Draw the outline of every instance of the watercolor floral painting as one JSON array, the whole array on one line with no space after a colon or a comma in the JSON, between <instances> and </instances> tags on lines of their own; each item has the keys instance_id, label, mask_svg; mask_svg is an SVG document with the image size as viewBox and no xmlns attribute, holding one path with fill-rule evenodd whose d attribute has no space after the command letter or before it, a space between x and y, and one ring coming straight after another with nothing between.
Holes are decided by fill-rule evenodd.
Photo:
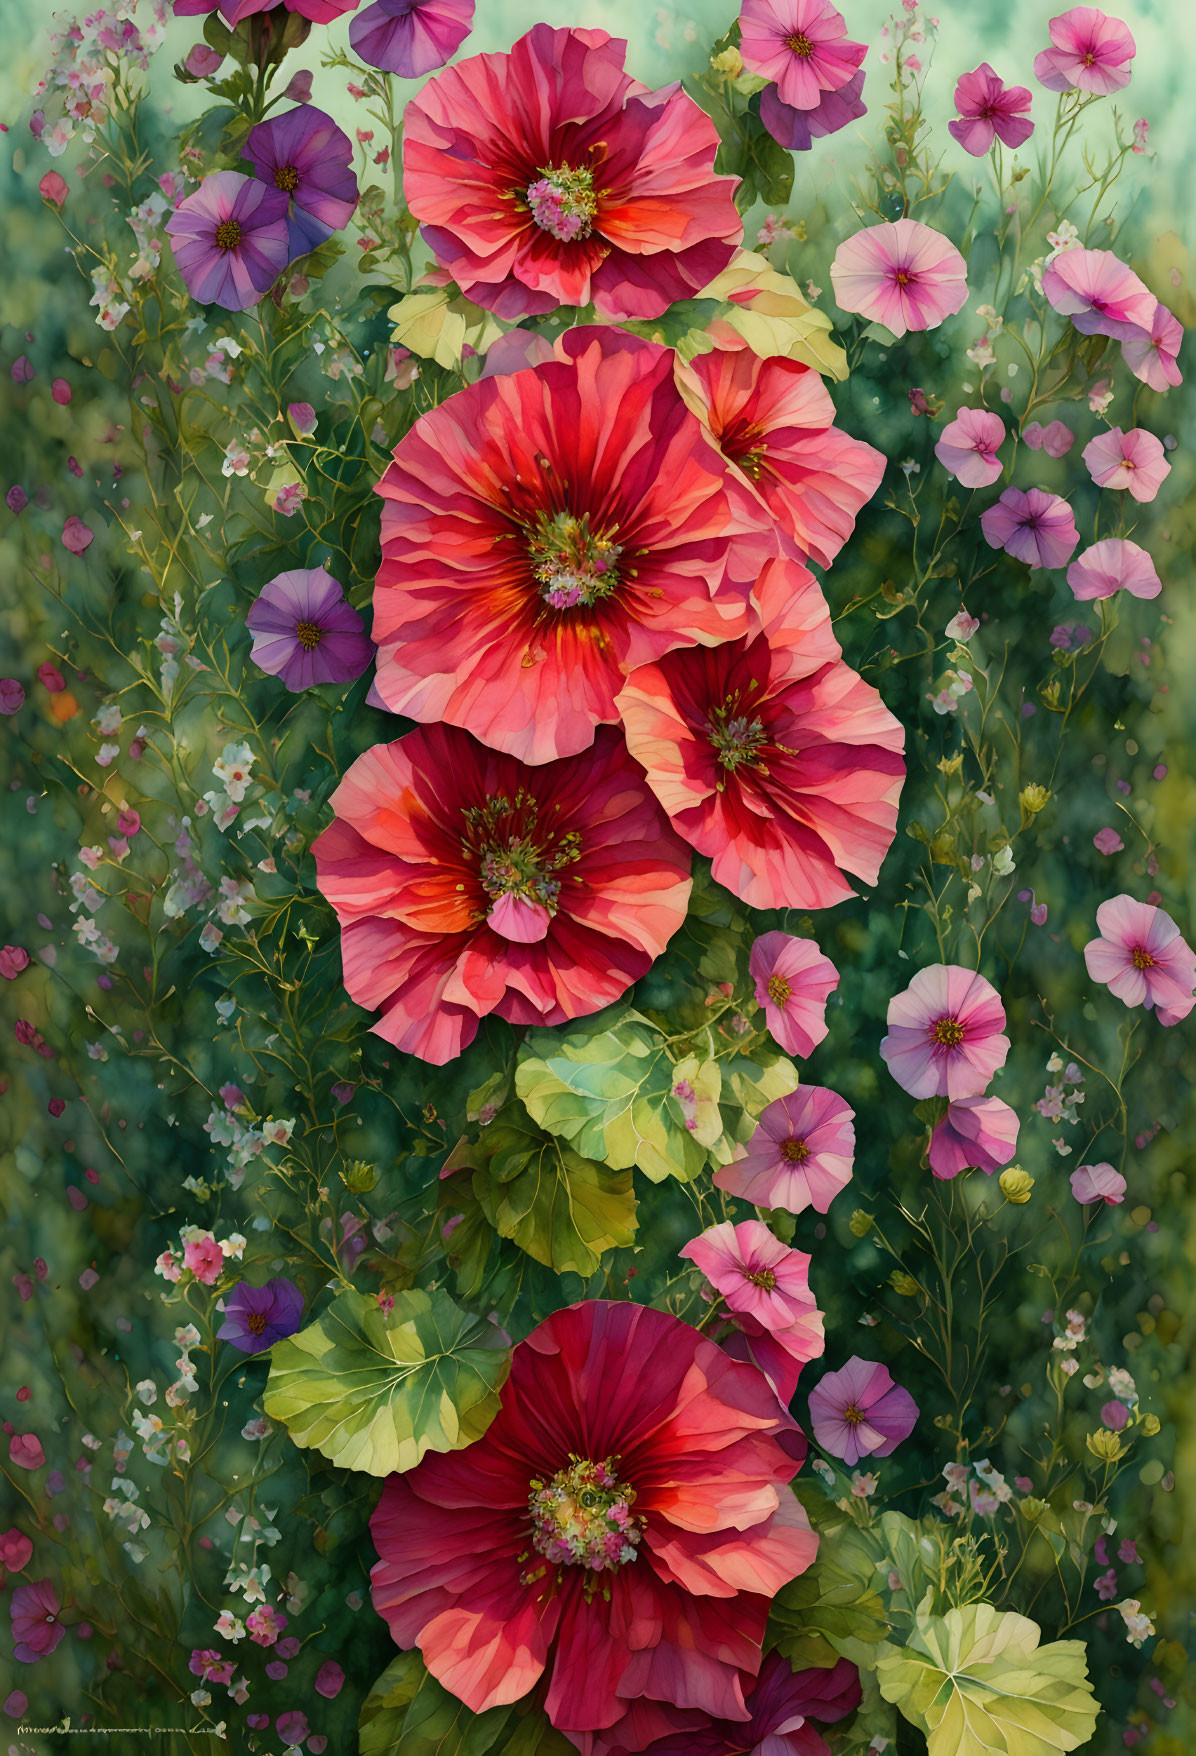
<instances>
[{"instance_id":1,"label":"watercolor floral painting","mask_svg":"<svg viewBox=\"0 0 1196 1756\"><path fill-rule=\"evenodd\" d=\"M1196 993L1192 654L1191 97L1179 0L1054 10L1037 0L933 10L933 0L662 0L107 0L89 12L4 1L3 578L3 1301L0 1719L9 1756L79 1748L363 1756L1113 1756L1187 1756L1196 1744L1191 1136Z\"/></svg>"}]
</instances>

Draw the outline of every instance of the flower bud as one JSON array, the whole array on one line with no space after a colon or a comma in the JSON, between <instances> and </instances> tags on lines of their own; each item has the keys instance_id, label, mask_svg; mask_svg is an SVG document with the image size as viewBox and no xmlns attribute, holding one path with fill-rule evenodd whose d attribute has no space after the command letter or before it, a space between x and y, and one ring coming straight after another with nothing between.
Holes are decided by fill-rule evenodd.
<instances>
[{"instance_id":1,"label":"flower bud","mask_svg":"<svg viewBox=\"0 0 1196 1756\"><path fill-rule=\"evenodd\" d=\"M738 48L732 46L711 57L710 65L716 71L728 74L732 78L738 78L743 70L743 63L742 56Z\"/></svg>"},{"instance_id":2,"label":"flower bud","mask_svg":"<svg viewBox=\"0 0 1196 1756\"><path fill-rule=\"evenodd\" d=\"M1086 1441L1087 1449L1099 1460L1108 1463L1116 1461L1126 1452L1118 1434L1103 1427L1095 1433L1088 1435Z\"/></svg>"},{"instance_id":3,"label":"flower bud","mask_svg":"<svg viewBox=\"0 0 1196 1756\"><path fill-rule=\"evenodd\" d=\"M1051 795L1048 789L1038 784L1030 784L1023 788L1019 794L1019 802L1024 812L1028 815L1036 815L1044 809Z\"/></svg>"},{"instance_id":4,"label":"flower bud","mask_svg":"<svg viewBox=\"0 0 1196 1756\"><path fill-rule=\"evenodd\" d=\"M1161 1431L1161 1424L1158 1417L1153 1414L1144 1414L1140 1423L1142 1433L1147 1437L1154 1437Z\"/></svg>"},{"instance_id":5,"label":"flower bud","mask_svg":"<svg viewBox=\"0 0 1196 1756\"><path fill-rule=\"evenodd\" d=\"M900 1295L906 1297L912 1297L917 1295L920 1289L917 1280L900 1269L895 1269L890 1276L890 1283L895 1291Z\"/></svg>"},{"instance_id":6,"label":"flower bud","mask_svg":"<svg viewBox=\"0 0 1196 1756\"><path fill-rule=\"evenodd\" d=\"M347 1189L355 1193L366 1193L372 1191L377 1184L378 1174L376 1167L367 1161L353 1160L342 1173L342 1179Z\"/></svg>"},{"instance_id":7,"label":"flower bud","mask_svg":"<svg viewBox=\"0 0 1196 1756\"><path fill-rule=\"evenodd\" d=\"M1038 1523L1049 1509L1047 1503L1040 1499L1033 1497L1027 1497L1019 1502L1019 1510L1029 1523Z\"/></svg>"},{"instance_id":8,"label":"flower bud","mask_svg":"<svg viewBox=\"0 0 1196 1756\"><path fill-rule=\"evenodd\" d=\"M872 1229L874 1222L873 1216L858 1208L852 1213L849 1223L849 1228L853 1236L860 1238L866 1237Z\"/></svg>"},{"instance_id":9,"label":"flower bud","mask_svg":"<svg viewBox=\"0 0 1196 1756\"><path fill-rule=\"evenodd\" d=\"M1013 1164L1000 1174L999 1187L1007 1202L1016 1205L1026 1204L1030 1199L1035 1179L1019 1166Z\"/></svg>"}]
</instances>

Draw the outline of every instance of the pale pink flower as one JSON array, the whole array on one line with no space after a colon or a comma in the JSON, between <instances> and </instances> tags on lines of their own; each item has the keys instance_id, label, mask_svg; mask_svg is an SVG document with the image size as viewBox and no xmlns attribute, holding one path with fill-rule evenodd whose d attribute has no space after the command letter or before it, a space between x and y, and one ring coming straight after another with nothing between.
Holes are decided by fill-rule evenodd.
<instances>
[{"instance_id":1,"label":"pale pink flower","mask_svg":"<svg viewBox=\"0 0 1196 1756\"><path fill-rule=\"evenodd\" d=\"M740 49L745 68L775 83L781 102L800 110L815 110L825 93L838 91L852 79L866 56L866 45L847 40L845 18L826 0L744 0L740 17L741 37Z\"/></svg>"},{"instance_id":2,"label":"pale pink flower","mask_svg":"<svg viewBox=\"0 0 1196 1756\"><path fill-rule=\"evenodd\" d=\"M954 101L959 118L948 123L948 131L972 156L983 156L991 150L995 138L1012 149L1022 145L1034 130L1029 115L1033 95L1029 89L1019 86L1007 88L991 66L985 61L974 70L961 76L955 88Z\"/></svg>"},{"instance_id":3,"label":"pale pink flower","mask_svg":"<svg viewBox=\"0 0 1196 1756\"><path fill-rule=\"evenodd\" d=\"M710 1228L684 1246L678 1254L699 1268L750 1337L771 1337L797 1367L822 1354L824 1345L823 1318L807 1282L811 1257L780 1242L763 1222L751 1220L735 1225L728 1221ZM789 1402L796 1386L797 1372L791 1368L785 1374Z\"/></svg>"},{"instance_id":4,"label":"pale pink flower","mask_svg":"<svg viewBox=\"0 0 1196 1756\"><path fill-rule=\"evenodd\" d=\"M1122 1204L1127 1187L1125 1178L1106 1161L1092 1165L1080 1166L1071 1174L1070 1183L1073 1195L1080 1204L1089 1205L1100 1202L1110 1205Z\"/></svg>"},{"instance_id":5,"label":"pale pink flower","mask_svg":"<svg viewBox=\"0 0 1196 1756\"><path fill-rule=\"evenodd\" d=\"M1129 84L1131 71L1128 65L1137 52L1134 38L1125 24L1094 7L1078 6L1050 20L1048 29L1053 47L1040 52L1034 59L1034 75L1046 89L1057 93L1075 89L1104 96Z\"/></svg>"},{"instance_id":6,"label":"pale pink flower","mask_svg":"<svg viewBox=\"0 0 1196 1756\"><path fill-rule=\"evenodd\" d=\"M1104 827L1093 836L1093 843L1097 850L1107 857L1124 850L1124 843L1117 831L1110 827Z\"/></svg>"},{"instance_id":7,"label":"pale pink flower","mask_svg":"<svg viewBox=\"0 0 1196 1756\"><path fill-rule=\"evenodd\" d=\"M929 1165L934 1176L941 1179L953 1178L966 1168L976 1168L988 1175L1013 1160L1019 1131L1019 1120L1015 1110L996 1097L975 1096L951 1102L945 1115L933 1129L929 1146Z\"/></svg>"},{"instance_id":8,"label":"pale pink flower","mask_svg":"<svg viewBox=\"0 0 1196 1756\"><path fill-rule=\"evenodd\" d=\"M935 448L935 455L946 470L968 489L988 486L1000 476L1003 467L995 455L1005 437L1005 426L999 415L984 409L960 408L955 420L944 427Z\"/></svg>"},{"instance_id":9,"label":"pale pink flower","mask_svg":"<svg viewBox=\"0 0 1196 1756\"><path fill-rule=\"evenodd\" d=\"M754 982L756 1002L764 1008L767 1028L777 1043L789 1053L807 1057L826 1035L825 1009L828 996L839 983L839 973L813 940L773 931L756 938L749 959L749 972Z\"/></svg>"},{"instance_id":10,"label":"pale pink flower","mask_svg":"<svg viewBox=\"0 0 1196 1756\"><path fill-rule=\"evenodd\" d=\"M1089 978L1104 984L1129 1007L1141 1005L1156 1010L1159 1022L1168 1027L1178 1022L1193 1009L1196 980L1196 958L1171 917L1164 910L1122 894L1103 902L1095 912L1099 936L1083 948Z\"/></svg>"},{"instance_id":11,"label":"pale pink flower","mask_svg":"<svg viewBox=\"0 0 1196 1756\"><path fill-rule=\"evenodd\" d=\"M979 619L971 615L965 608L961 608L953 618L947 623L944 632L948 637L961 642L967 642L980 626Z\"/></svg>"},{"instance_id":12,"label":"pale pink flower","mask_svg":"<svg viewBox=\"0 0 1196 1756\"><path fill-rule=\"evenodd\" d=\"M1030 422L1023 431L1022 439L1030 450L1042 449L1047 455L1057 458L1067 454L1074 442L1074 434L1063 422L1056 420L1043 427L1037 422Z\"/></svg>"},{"instance_id":13,"label":"pale pink flower","mask_svg":"<svg viewBox=\"0 0 1196 1756\"><path fill-rule=\"evenodd\" d=\"M1184 334L1183 326L1166 307L1156 300L1152 317L1145 326L1122 339L1122 356L1131 373L1157 392L1163 393L1183 382L1176 360Z\"/></svg>"},{"instance_id":14,"label":"pale pink flower","mask_svg":"<svg viewBox=\"0 0 1196 1756\"><path fill-rule=\"evenodd\" d=\"M1134 124L1131 151L1138 156L1143 155L1146 151L1150 124L1146 118L1138 118Z\"/></svg>"},{"instance_id":15,"label":"pale pink flower","mask_svg":"<svg viewBox=\"0 0 1196 1756\"><path fill-rule=\"evenodd\" d=\"M953 1100L981 1095L1008 1055L1010 1041L1002 1033L1007 1020L997 990L978 973L957 965L935 964L917 972L907 989L890 1000L887 1015L888 1032L879 1050L895 1080L916 1099L942 1094Z\"/></svg>"},{"instance_id":16,"label":"pale pink flower","mask_svg":"<svg viewBox=\"0 0 1196 1756\"><path fill-rule=\"evenodd\" d=\"M1080 538L1068 502L1035 487L1025 491L1010 487L1005 490L998 501L983 513L980 520L983 535L992 548L1001 548L1033 569L1062 566L1071 556Z\"/></svg>"},{"instance_id":17,"label":"pale pink flower","mask_svg":"<svg viewBox=\"0 0 1196 1756\"><path fill-rule=\"evenodd\" d=\"M1067 582L1078 600L1106 598L1123 589L1133 596L1145 599L1159 596L1162 586L1150 554L1129 539L1105 538L1085 550L1067 567Z\"/></svg>"},{"instance_id":18,"label":"pale pink flower","mask_svg":"<svg viewBox=\"0 0 1196 1756\"><path fill-rule=\"evenodd\" d=\"M824 1375L809 1397L810 1420L815 1439L822 1448L851 1466L865 1456L886 1456L913 1431L920 1410L909 1392L895 1384L886 1366L853 1356L842 1369Z\"/></svg>"},{"instance_id":19,"label":"pale pink flower","mask_svg":"<svg viewBox=\"0 0 1196 1756\"><path fill-rule=\"evenodd\" d=\"M1140 278L1110 251L1078 248L1065 249L1043 268L1042 291L1056 312L1071 317L1074 327L1083 334L1100 334L1124 341L1135 339L1138 331L1150 328L1157 302Z\"/></svg>"},{"instance_id":20,"label":"pale pink flower","mask_svg":"<svg viewBox=\"0 0 1196 1756\"><path fill-rule=\"evenodd\" d=\"M811 1205L823 1214L851 1177L855 1143L854 1112L840 1096L827 1088L803 1085L796 1091L766 1106L752 1138L733 1163L714 1172L714 1185L761 1208L780 1208L796 1215Z\"/></svg>"},{"instance_id":21,"label":"pale pink flower","mask_svg":"<svg viewBox=\"0 0 1196 1756\"><path fill-rule=\"evenodd\" d=\"M213 1285L218 1279L223 1267L223 1253L213 1236L189 1240L184 1246L183 1261L185 1267L191 1271L202 1284Z\"/></svg>"},{"instance_id":22,"label":"pale pink flower","mask_svg":"<svg viewBox=\"0 0 1196 1756\"><path fill-rule=\"evenodd\" d=\"M907 217L861 230L840 245L830 269L835 299L842 310L857 313L881 324L899 338L909 330L919 331L937 327L949 316L960 310L967 298L966 265L961 254L947 238L930 227Z\"/></svg>"},{"instance_id":23,"label":"pale pink flower","mask_svg":"<svg viewBox=\"0 0 1196 1756\"><path fill-rule=\"evenodd\" d=\"M1139 503L1152 501L1172 467L1167 460L1162 442L1154 435L1142 429L1134 428L1127 433L1116 427L1097 435L1085 448L1082 455L1094 482L1100 487L1127 490Z\"/></svg>"}]
</instances>

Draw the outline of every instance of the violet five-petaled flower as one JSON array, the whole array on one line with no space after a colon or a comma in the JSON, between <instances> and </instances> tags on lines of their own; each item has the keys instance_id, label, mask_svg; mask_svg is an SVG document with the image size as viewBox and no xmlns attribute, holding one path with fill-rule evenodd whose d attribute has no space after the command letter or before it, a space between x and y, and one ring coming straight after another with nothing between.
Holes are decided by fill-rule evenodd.
<instances>
[{"instance_id":1,"label":"violet five-petaled flower","mask_svg":"<svg viewBox=\"0 0 1196 1756\"><path fill-rule=\"evenodd\" d=\"M252 1354L263 1351L279 1340L294 1334L300 1327L304 1302L302 1292L287 1278L274 1278L257 1288L246 1281L240 1281L224 1301L224 1320L217 1334L217 1339L226 1341L243 1353Z\"/></svg>"},{"instance_id":2,"label":"violet five-petaled flower","mask_svg":"<svg viewBox=\"0 0 1196 1756\"><path fill-rule=\"evenodd\" d=\"M260 302L290 260L288 213L289 197L281 190L230 170L209 174L200 187L180 203L165 225L173 245L176 264L191 296L201 303L213 303L230 310L244 310Z\"/></svg>"},{"instance_id":3,"label":"violet five-petaled flower","mask_svg":"<svg viewBox=\"0 0 1196 1756\"><path fill-rule=\"evenodd\" d=\"M308 254L349 222L359 199L358 181L352 167L353 144L333 118L312 104L303 104L258 123L250 131L242 148L242 157L252 163L258 179L288 198L289 256L293 258Z\"/></svg>"},{"instance_id":4,"label":"violet five-petaled flower","mask_svg":"<svg viewBox=\"0 0 1196 1756\"><path fill-rule=\"evenodd\" d=\"M1032 569L1061 567L1069 560L1079 541L1078 531L1069 504L1060 497L1035 488L1024 491L1012 487L1006 489L996 503L981 515L981 530L991 548L1000 548Z\"/></svg>"},{"instance_id":5,"label":"violet five-petaled flower","mask_svg":"<svg viewBox=\"0 0 1196 1756\"><path fill-rule=\"evenodd\" d=\"M864 1456L887 1456L911 1433L918 1418L918 1407L910 1393L894 1382L886 1366L854 1356L840 1370L826 1374L809 1395L810 1420L814 1436L819 1446L851 1467Z\"/></svg>"},{"instance_id":6,"label":"violet five-petaled flower","mask_svg":"<svg viewBox=\"0 0 1196 1756\"><path fill-rule=\"evenodd\" d=\"M261 670L279 676L285 687L296 693L322 683L344 683L358 678L368 667L374 656L373 644L364 631L361 616L345 601L341 584L322 567L287 571L268 582L246 615L246 624L255 637L251 657Z\"/></svg>"},{"instance_id":7,"label":"violet five-petaled flower","mask_svg":"<svg viewBox=\"0 0 1196 1756\"><path fill-rule=\"evenodd\" d=\"M476 0L377 0L354 18L350 26L350 44L353 52L369 65L408 79L420 78L446 64L469 35L473 21Z\"/></svg>"}]
</instances>

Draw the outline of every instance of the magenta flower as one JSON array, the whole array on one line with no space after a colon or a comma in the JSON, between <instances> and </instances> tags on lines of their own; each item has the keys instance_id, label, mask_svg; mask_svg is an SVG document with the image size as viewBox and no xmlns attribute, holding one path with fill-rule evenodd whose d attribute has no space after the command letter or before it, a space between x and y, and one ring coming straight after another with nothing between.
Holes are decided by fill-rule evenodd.
<instances>
[{"instance_id":1,"label":"magenta flower","mask_svg":"<svg viewBox=\"0 0 1196 1756\"><path fill-rule=\"evenodd\" d=\"M1139 277L1110 251L1074 248L1063 251L1043 268L1042 291L1056 312L1071 317L1074 327L1082 334L1101 334L1123 341L1132 341L1151 326L1157 301Z\"/></svg>"},{"instance_id":2,"label":"magenta flower","mask_svg":"<svg viewBox=\"0 0 1196 1756\"><path fill-rule=\"evenodd\" d=\"M7 980L13 980L29 966L30 961L29 954L24 948L6 944L0 951L0 976Z\"/></svg>"},{"instance_id":3,"label":"magenta flower","mask_svg":"<svg viewBox=\"0 0 1196 1756\"><path fill-rule=\"evenodd\" d=\"M65 520L62 535L63 544L73 555L82 555L94 540L94 533L78 516L72 515Z\"/></svg>"},{"instance_id":4,"label":"magenta flower","mask_svg":"<svg viewBox=\"0 0 1196 1756\"><path fill-rule=\"evenodd\" d=\"M43 1446L36 1434L20 1434L14 1433L10 1435L9 1452L10 1461L17 1467L32 1471L43 1467L46 1461Z\"/></svg>"},{"instance_id":5,"label":"magenta flower","mask_svg":"<svg viewBox=\"0 0 1196 1756\"><path fill-rule=\"evenodd\" d=\"M907 218L862 229L839 246L830 270L835 299L841 310L858 313L885 326L894 336L934 328L962 307L967 297L966 266L963 258L952 243L933 228Z\"/></svg>"},{"instance_id":6,"label":"magenta flower","mask_svg":"<svg viewBox=\"0 0 1196 1756\"><path fill-rule=\"evenodd\" d=\"M420 78L446 64L469 35L474 20L475 0L378 0L353 19L350 28L350 43L354 53L369 65L408 79Z\"/></svg>"},{"instance_id":7,"label":"magenta flower","mask_svg":"<svg viewBox=\"0 0 1196 1756\"><path fill-rule=\"evenodd\" d=\"M989 485L999 477L1003 468L996 454L1005 437L1005 426L999 415L984 409L963 408L958 410L956 419L944 427L935 448L935 455L946 470L965 487L976 488Z\"/></svg>"},{"instance_id":8,"label":"magenta flower","mask_svg":"<svg viewBox=\"0 0 1196 1756\"><path fill-rule=\"evenodd\" d=\"M362 675L372 661L375 652L358 612L345 601L341 584L321 567L283 572L266 584L246 615L246 624L255 637L250 657L263 672L279 676L286 689L297 693L322 683L346 683Z\"/></svg>"},{"instance_id":9,"label":"magenta flower","mask_svg":"<svg viewBox=\"0 0 1196 1756\"><path fill-rule=\"evenodd\" d=\"M1153 316L1149 324L1121 340L1123 359L1133 375L1161 394L1183 382L1176 360L1184 334L1182 325L1166 307L1156 300Z\"/></svg>"},{"instance_id":10,"label":"magenta flower","mask_svg":"<svg viewBox=\"0 0 1196 1756\"><path fill-rule=\"evenodd\" d=\"M1019 1119L1010 1106L995 1097L974 1096L951 1102L945 1115L933 1129L929 1146L929 1164L934 1177L951 1180L966 1168L976 1168L988 1175L1013 1160L1019 1131Z\"/></svg>"},{"instance_id":11,"label":"magenta flower","mask_svg":"<svg viewBox=\"0 0 1196 1756\"><path fill-rule=\"evenodd\" d=\"M887 1456L913 1431L920 1410L908 1391L895 1384L886 1366L854 1356L840 1370L826 1374L809 1395L810 1420L815 1439L823 1449L851 1466L866 1456Z\"/></svg>"},{"instance_id":12,"label":"magenta flower","mask_svg":"<svg viewBox=\"0 0 1196 1756\"><path fill-rule=\"evenodd\" d=\"M775 82L780 100L792 108L807 111L816 109L824 93L840 91L853 77L866 56L866 45L848 40L843 16L826 0L744 0L740 17L741 40L740 49L746 69Z\"/></svg>"},{"instance_id":13,"label":"magenta flower","mask_svg":"<svg viewBox=\"0 0 1196 1756\"><path fill-rule=\"evenodd\" d=\"M823 1087L803 1085L795 1092L773 1101L765 1108L748 1145L739 1149L739 1158L714 1173L714 1185L757 1206L800 1213L810 1206L823 1213L851 1178L855 1144L854 1112L838 1094Z\"/></svg>"},{"instance_id":14,"label":"magenta flower","mask_svg":"<svg viewBox=\"0 0 1196 1756\"><path fill-rule=\"evenodd\" d=\"M1121 589L1136 597L1146 599L1158 596L1163 588L1150 554L1128 539L1106 538L1087 548L1069 565L1066 578L1077 600L1108 598Z\"/></svg>"},{"instance_id":15,"label":"magenta flower","mask_svg":"<svg viewBox=\"0 0 1196 1756\"><path fill-rule=\"evenodd\" d=\"M213 1285L218 1280L223 1267L223 1253L220 1246L211 1235L186 1241L183 1254L184 1265L204 1285Z\"/></svg>"},{"instance_id":16,"label":"magenta flower","mask_svg":"<svg viewBox=\"0 0 1196 1756\"><path fill-rule=\"evenodd\" d=\"M1161 909L1123 894L1104 901L1095 912L1099 936L1083 948L1089 978L1104 984L1129 1007L1141 1005L1148 1010L1155 1009L1161 1025L1172 1026L1190 1013L1194 1003L1193 990L1196 985L1196 958L1171 917Z\"/></svg>"},{"instance_id":17,"label":"magenta flower","mask_svg":"<svg viewBox=\"0 0 1196 1756\"><path fill-rule=\"evenodd\" d=\"M814 941L773 931L756 938L749 959L749 971L755 985L755 998L765 1011L767 1028L778 1044L791 1054L808 1056L826 1034L825 1010L827 998L839 982L838 972Z\"/></svg>"},{"instance_id":18,"label":"magenta flower","mask_svg":"<svg viewBox=\"0 0 1196 1756\"><path fill-rule=\"evenodd\" d=\"M0 714L12 716L17 713L25 702L25 690L16 678L1 678L0 683Z\"/></svg>"},{"instance_id":19,"label":"magenta flower","mask_svg":"<svg viewBox=\"0 0 1196 1756\"><path fill-rule=\"evenodd\" d=\"M1031 422L1024 428L1021 437L1030 450L1042 450L1055 459L1066 454L1074 443L1074 433L1061 421L1056 420L1043 427L1037 422Z\"/></svg>"},{"instance_id":20,"label":"magenta flower","mask_svg":"<svg viewBox=\"0 0 1196 1756\"><path fill-rule=\"evenodd\" d=\"M171 238L177 266L191 296L201 303L214 303L232 311L257 305L290 260L287 194L231 170L210 174L195 192L181 202L165 225Z\"/></svg>"},{"instance_id":21,"label":"magenta flower","mask_svg":"<svg viewBox=\"0 0 1196 1756\"><path fill-rule=\"evenodd\" d=\"M760 94L761 121L771 136L781 145L792 151L810 150L814 140L834 133L865 114L868 109L861 98L865 74L861 68L840 90L823 93L818 104L810 109L795 108L781 101L776 85L769 85Z\"/></svg>"},{"instance_id":22,"label":"magenta flower","mask_svg":"<svg viewBox=\"0 0 1196 1756\"><path fill-rule=\"evenodd\" d=\"M326 1660L318 1669L314 1682L314 1687L317 1693L328 1699L334 1699L340 1692L344 1685L345 1675L343 1668L334 1660Z\"/></svg>"},{"instance_id":23,"label":"magenta flower","mask_svg":"<svg viewBox=\"0 0 1196 1756\"><path fill-rule=\"evenodd\" d=\"M267 1281L262 1287L254 1287L245 1281L239 1282L226 1299L224 1321L217 1333L217 1339L226 1341L243 1353L254 1354L269 1348L277 1341L295 1333L302 1326L303 1294L289 1279L279 1278Z\"/></svg>"},{"instance_id":24,"label":"magenta flower","mask_svg":"<svg viewBox=\"0 0 1196 1756\"><path fill-rule=\"evenodd\" d=\"M680 1249L679 1255L693 1262L723 1299L740 1328L751 1338L768 1338L787 1354L789 1370L784 1375L785 1403L792 1399L800 1366L821 1354L824 1346L823 1317L807 1284L810 1257L781 1243L763 1222L751 1220L733 1226L729 1220L709 1229Z\"/></svg>"},{"instance_id":25,"label":"magenta flower","mask_svg":"<svg viewBox=\"0 0 1196 1756\"><path fill-rule=\"evenodd\" d=\"M1125 24L1094 7L1078 6L1050 20L1049 33L1053 47L1039 53L1034 60L1034 75L1046 89L1057 92L1079 90L1104 96L1128 85L1131 75L1128 63L1137 53L1134 38Z\"/></svg>"},{"instance_id":26,"label":"magenta flower","mask_svg":"<svg viewBox=\"0 0 1196 1756\"><path fill-rule=\"evenodd\" d=\"M1089 1205L1102 1201L1108 1205L1117 1205L1123 1202L1127 1186L1125 1178L1106 1161L1091 1165L1080 1166L1071 1174L1070 1183L1073 1195L1080 1204Z\"/></svg>"},{"instance_id":27,"label":"magenta flower","mask_svg":"<svg viewBox=\"0 0 1196 1756\"><path fill-rule=\"evenodd\" d=\"M258 179L288 197L289 259L306 255L349 222L359 200L358 182L352 166L354 145L331 117L314 105L305 104L256 124L249 132L240 155L251 161Z\"/></svg>"},{"instance_id":28,"label":"magenta flower","mask_svg":"<svg viewBox=\"0 0 1196 1756\"><path fill-rule=\"evenodd\" d=\"M656 1738L646 1748L646 1756L742 1756L829 1756L829 1746L810 1722L829 1723L843 1718L858 1706L862 1697L858 1669L846 1659L838 1659L832 1667L793 1670L788 1659L774 1651L765 1657L756 1679L744 1678L744 1704L748 1719L712 1718L706 1710L688 1710L676 1718L692 1723Z\"/></svg>"},{"instance_id":29,"label":"magenta flower","mask_svg":"<svg viewBox=\"0 0 1196 1756\"><path fill-rule=\"evenodd\" d=\"M972 71L961 76L955 88L954 101L959 118L948 123L949 132L972 156L982 156L990 151L996 138L1011 149L1022 145L1034 130L1028 114L1032 101L1030 89L1019 86L1006 88L992 66L985 62Z\"/></svg>"},{"instance_id":30,"label":"magenta flower","mask_svg":"<svg viewBox=\"0 0 1196 1756\"><path fill-rule=\"evenodd\" d=\"M13 1592L10 1604L11 1627L14 1644L13 1657L21 1663L34 1663L54 1652L67 1631L58 1621L59 1601L53 1586L49 1579L18 1586Z\"/></svg>"},{"instance_id":31,"label":"magenta flower","mask_svg":"<svg viewBox=\"0 0 1196 1756\"><path fill-rule=\"evenodd\" d=\"M890 999L887 1015L888 1032L879 1050L896 1082L917 1099L943 1094L953 1100L982 1095L1009 1053L1009 1040L1004 1034L1005 1014L998 992L978 973L957 965L936 964L918 971L906 990Z\"/></svg>"},{"instance_id":32,"label":"magenta flower","mask_svg":"<svg viewBox=\"0 0 1196 1756\"><path fill-rule=\"evenodd\" d=\"M10 1572L19 1572L24 1570L32 1556L33 1544L30 1538L14 1526L0 1536L0 1564Z\"/></svg>"},{"instance_id":33,"label":"magenta flower","mask_svg":"<svg viewBox=\"0 0 1196 1756\"><path fill-rule=\"evenodd\" d=\"M983 513L980 522L985 539L992 548L1002 548L1013 557L1025 562L1032 570L1044 567L1059 567L1068 561L1080 539L1069 504L1060 497L1035 488L1025 491L1011 487L1005 490L998 501Z\"/></svg>"},{"instance_id":34,"label":"magenta flower","mask_svg":"<svg viewBox=\"0 0 1196 1756\"><path fill-rule=\"evenodd\" d=\"M1082 455L1094 482L1100 487L1126 490L1139 502L1152 502L1172 466L1167 460L1162 442L1154 435L1137 427L1126 433L1116 427L1097 435L1085 448Z\"/></svg>"}]
</instances>

